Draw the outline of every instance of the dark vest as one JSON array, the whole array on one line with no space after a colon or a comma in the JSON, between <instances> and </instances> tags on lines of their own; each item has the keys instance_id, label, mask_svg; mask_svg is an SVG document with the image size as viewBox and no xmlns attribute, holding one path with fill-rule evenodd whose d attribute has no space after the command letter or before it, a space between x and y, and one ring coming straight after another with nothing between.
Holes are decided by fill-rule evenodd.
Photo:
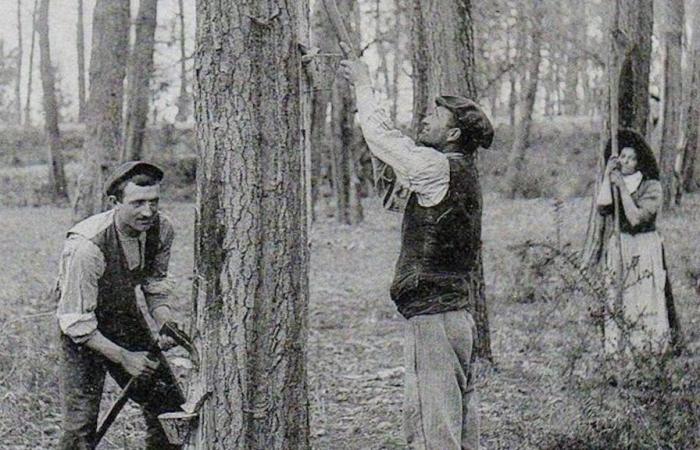
<instances>
[{"instance_id":1,"label":"dark vest","mask_svg":"<svg viewBox=\"0 0 700 450\"><path fill-rule=\"evenodd\" d=\"M401 314L407 318L417 315L430 314L466 309L473 304L480 289L480 276L481 222L482 200L476 163L474 155L449 154L450 182L446 196L438 205L431 207L420 207L415 194L411 194L403 217L401 251L396 267L394 280L391 289L391 296Z\"/></svg>"},{"instance_id":2,"label":"dark vest","mask_svg":"<svg viewBox=\"0 0 700 450\"><path fill-rule=\"evenodd\" d=\"M98 293L97 306L95 311L99 330L103 335L117 344L129 350L147 350L152 339L147 323L137 304L137 299L134 291L136 286L141 284L153 269L154 263L160 240L160 231L159 221L147 231L143 269L137 268L129 271L124 251L118 236L116 226L114 222L90 240L98 246L104 256L105 266L104 272L98 283Z\"/></svg>"}]
</instances>

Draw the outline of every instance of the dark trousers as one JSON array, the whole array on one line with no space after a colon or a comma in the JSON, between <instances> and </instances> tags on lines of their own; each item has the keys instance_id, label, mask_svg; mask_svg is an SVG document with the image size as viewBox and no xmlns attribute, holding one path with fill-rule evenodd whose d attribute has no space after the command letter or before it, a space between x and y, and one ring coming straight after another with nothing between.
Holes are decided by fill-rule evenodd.
<instances>
[{"instance_id":1,"label":"dark trousers","mask_svg":"<svg viewBox=\"0 0 700 450\"><path fill-rule=\"evenodd\" d=\"M93 450L100 404L106 372L122 387L129 381L130 375L118 365L111 363L99 354L84 346L76 344L65 336L61 337L60 383L62 402L63 432L58 445L59 450ZM166 365L161 363L155 374L150 378L137 381L129 398L141 405L147 427L146 450L174 450L182 447L170 445L157 417L161 413L180 410L180 405L185 401L172 373Z\"/></svg>"}]
</instances>

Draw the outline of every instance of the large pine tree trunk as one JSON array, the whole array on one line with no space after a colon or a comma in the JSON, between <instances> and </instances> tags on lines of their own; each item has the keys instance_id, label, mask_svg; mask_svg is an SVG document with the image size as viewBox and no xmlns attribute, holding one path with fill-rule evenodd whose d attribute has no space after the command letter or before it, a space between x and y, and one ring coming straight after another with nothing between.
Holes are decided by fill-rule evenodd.
<instances>
[{"instance_id":1,"label":"large pine tree trunk","mask_svg":"<svg viewBox=\"0 0 700 450\"><path fill-rule=\"evenodd\" d=\"M651 56L651 44L653 28L653 0L614 0L615 4L610 6L610 11L619 10L618 15L609 14L610 22L609 29L611 33L606 33L606 40L619 30L624 34L628 48L620 70L618 100L619 118L620 127L633 128L645 136L649 111L649 79ZM602 259L607 236L609 236L610 220L596 212L595 201L592 201L586 237L581 257L583 265L590 267L598 264ZM600 175L605 164L601 153L599 163ZM605 117L610 117L609 101L605 110ZM592 199L597 196L598 182ZM606 135L603 140L608 140Z\"/></svg>"},{"instance_id":2,"label":"large pine tree trunk","mask_svg":"<svg viewBox=\"0 0 700 450\"><path fill-rule=\"evenodd\" d=\"M125 144L123 148L122 161L131 160L139 160L143 158L143 148L148 116L150 92L149 86L153 70L153 60L155 39L157 8L157 0L140 0L138 14L135 25L135 38L133 47L129 57L127 80L128 84L127 88L126 109Z\"/></svg>"},{"instance_id":3,"label":"large pine tree trunk","mask_svg":"<svg viewBox=\"0 0 700 450\"><path fill-rule=\"evenodd\" d=\"M103 182L117 162L122 146L122 119L124 84L127 61L130 5L128 0L97 0L94 8L90 70L90 92L87 106L86 135L83 147L82 166L73 207L73 221L77 222L100 211L103 206Z\"/></svg>"},{"instance_id":4,"label":"large pine tree trunk","mask_svg":"<svg viewBox=\"0 0 700 450\"><path fill-rule=\"evenodd\" d=\"M412 4L412 54L414 97L413 102L413 130L418 132L421 120L425 116L427 107L434 101L435 97L442 94L461 95L476 99L473 30L470 4L459 0L415 0ZM477 325L476 354L481 357L492 359L487 305L483 289L483 267L475 267L473 271L478 272L480 280L480 294L475 305L469 305ZM479 184L478 178L474 183Z\"/></svg>"},{"instance_id":5,"label":"large pine tree trunk","mask_svg":"<svg viewBox=\"0 0 700 450\"><path fill-rule=\"evenodd\" d=\"M540 71L542 39L542 31L539 19L542 12L541 5L541 0L533 0L533 8L531 16L532 26L531 32L530 55L528 63L528 75L524 86L523 93L518 111L518 117L514 131L514 138L509 161L507 177L509 190L509 197L514 198L518 192L518 188L522 185L522 178L525 167L525 158L529 140Z\"/></svg>"},{"instance_id":6,"label":"large pine tree trunk","mask_svg":"<svg viewBox=\"0 0 700 450\"><path fill-rule=\"evenodd\" d=\"M51 66L49 32L49 0L41 0L38 11L37 24L39 39L40 61L40 69L42 82L44 118L45 128L48 140L49 183L51 190L52 200L57 203L68 200L66 181L65 177L58 124L58 108L55 89L55 81L53 67Z\"/></svg>"},{"instance_id":7,"label":"large pine tree trunk","mask_svg":"<svg viewBox=\"0 0 700 450\"><path fill-rule=\"evenodd\" d=\"M195 334L203 359L197 378L212 393L200 411L199 428L192 434L189 448L213 450L254 449L309 449L309 424L306 373L306 341L308 293L308 247L304 167L308 114L303 97L308 90L302 68L299 42L308 43L308 5L306 1L261 0L256 2L224 0L216 2L198 2L195 92L195 113L199 158L198 170L194 300L195 304Z\"/></svg>"},{"instance_id":8,"label":"large pine tree trunk","mask_svg":"<svg viewBox=\"0 0 700 450\"><path fill-rule=\"evenodd\" d=\"M697 183L695 179L695 169L698 151L700 144L700 11L696 10L700 7L700 3L696 2L697 6L693 17L693 40L689 57L689 61L691 73L689 102L687 111L688 113L686 124L685 143L681 176L682 188L687 192L694 192L697 188Z\"/></svg>"},{"instance_id":9,"label":"large pine tree trunk","mask_svg":"<svg viewBox=\"0 0 700 450\"><path fill-rule=\"evenodd\" d=\"M685 27L684 14L684 0L666 0L661 4L664 9L663 32L664 76L662 132L661 145L659 155L660 176L663 190L663 209L671 208L674 191L674 164L679 143L682 102L682 68L681 64L682 52L683 31Z\"/></svg>"},{"instance_id":10,"label":"large pine tree trunk","mask_svg":"<svg viewBox=\"0 0 700 450\"><path fill-rule=\"evenodd\" d=\"M86 107L85 59L84 30L83 19L84 15L83 0L78 0L77 7L76 43L77 55L78 77L79 122L83 123L85 121Z\"/></svg>"}]
</instances>

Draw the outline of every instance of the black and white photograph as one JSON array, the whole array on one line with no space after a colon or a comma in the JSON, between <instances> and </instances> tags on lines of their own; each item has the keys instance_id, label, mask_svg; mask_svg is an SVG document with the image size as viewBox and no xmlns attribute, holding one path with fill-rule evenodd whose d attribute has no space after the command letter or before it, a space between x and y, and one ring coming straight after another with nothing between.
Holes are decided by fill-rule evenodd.
<instances>
[{"instance_id":1,"label":"black and white photograph","mask_svg":"<svg viewBox=\"0 0 700 450\"><path fill-rule=\"evenodd\" d=\"M700 0L0 0L0 319L0 450L700 450Z\"/></svg>"}]
</instances>

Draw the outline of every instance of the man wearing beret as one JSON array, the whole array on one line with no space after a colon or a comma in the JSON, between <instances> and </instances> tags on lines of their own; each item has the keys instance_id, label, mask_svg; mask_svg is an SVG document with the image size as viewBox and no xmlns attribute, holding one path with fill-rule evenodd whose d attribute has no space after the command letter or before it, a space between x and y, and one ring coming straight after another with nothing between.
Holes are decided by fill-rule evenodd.
<instances>
[{"instance_id":1,"label":"man wearing beret","mask_svg":"<svg viewBox=\"0 0 700 450\"><path fill-rule=\"evenodd\" d=\"M158 326L172 319L167 276L171 246L174 234L170 221L158 211L159 193L163 172L158 166L139 161L131 161L119 166L106 183L106 193L113 209L94 215L77 224L68 232L61 258L57 288L58 301L57 318L61 333L61 356L60 379L62 397L63 431L58 447L64 450L93 449L100 402L107 371L122 387L133 377L137 377L130 398L142 406L147 428L147 449L180 448L169 445L157 417L160 413L178 410L184 399L170 370L148 354L154 340L137 301L137 288L142 291L150 314ZM161 341L161 347L171 346L172 342Z\"/></svg>"},{"instance_id":2,"label":"man wearing beret","mask_svg":"<svg viewBox=\"0 0 700 450\"><path fill-rule=\"evenodd\" d=\"M442 450L457 449L477 449L479 445L479 429L478 408L473 378L475 326L469 307L475 304L480 291L481 197L475 160L477 147L489 148L493 138L491 123L475 102L461 96L439 96L424 120L416 143L393 127L374 99L367 66L358 60L341 61L342 72L355 88L359 118L364 137L372 154L393 170L395 183L411 192L403 216L401 250L391 289L391 297L406 320L404 345L405 373L404 426L409 448Z\"/></svg>"}]
</instances>

